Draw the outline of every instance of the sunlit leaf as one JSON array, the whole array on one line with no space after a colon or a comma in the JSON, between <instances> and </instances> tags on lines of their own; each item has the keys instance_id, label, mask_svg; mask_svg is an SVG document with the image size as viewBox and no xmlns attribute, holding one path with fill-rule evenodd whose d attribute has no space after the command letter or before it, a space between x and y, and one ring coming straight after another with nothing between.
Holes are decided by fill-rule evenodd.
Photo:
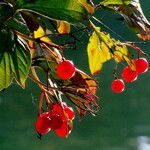
<instances>
[{"instance_id":1,"label":"sunlit leaf","mask_svg":"<svg viewBox=\"0 0 150 150\"><path fill-rule=\"evenodd\" d=\"M13 62L11 64L12 69L13 67L12 71L14 74L14 76L16 80L21 87L25 88L25 82L28 76L28 74L30 69L31 61L29 49L26 43L26 42L21 39L18 39L14 53L10 54L12 55Z\"/></svg>"},{"instance_id":2,"label":"sunlit leaf","mask_svg":"<svg viewBox=\"0 0 150 150\"><path fill-rule=\"evenodd\" d=\"M83 6L83 8L84 6L86 10L91 14L95 13L94 12L94 5L92 1L93 0L78 0Z\"/></svg>"},{"instance_id":3,"label":"sunlit leaf","mask_svg":"<svg viewBox=\"0 0 150 150\"><path fill-rule=\"evenodd\" d=\"M30 55L27 47L22 43L17 41L17 38L12 31L6 28L4 28L0 30L0 37L2 37L0 40L0 90L2 90L8 87L12 82L13 78L15 78L20 86L25 87L25 81L26 81L30 66ZM7 41L7 46L6 44Z\"/></svg>"},{"instance_id":4,"label":"sunlit leaf","mask_svg":"<svg viewBox=\"0 0 150 150\"><path fill-rule=\"evenodd\" d=\"M57 21L57 29L60 34L65 34L70 33L70 24L68 22L62 21Z\"/></svg>"},{"instance_id":5,"label":"sunlit leaf","mask_svg":"<svg viewBox=\"0 0 150 150\"><path fill-rule=\"evenodd\" d=\"M102 68L104 62L106 62L106 61L111 59L112 57L112 55L109 50L109 47L111 47L110 42L108 41L110 38L108 39L106 35L104 37L102 32L99 32L99 30L97 29L98 32L94 32L93 33L90 38L89 41L87 49L88 54L89 66L90 70L93 75L99 73ZM103 37L103 41L101 40ZM107 42L107 46L106 44Z\"/></svg>"},{"instance_id":6,"label":"sunlit leaf","mask_svg":"<svg viewBox=\"0 0 150 150\"><path fill-rule=\"evenodd\" d=\"M87 12L85 8L83 7L81 3L75 0L37 0L31 1L21 0L17 0L16 4L17 4L18 9L21 11L27 11L34 12L43 16L45 16L52 19L58 20L62 20L67 21L71 23L74 23L87 22L88 18Z\"/></svg>"},{"instance_id":7,"label":"sunlit leaf","mask_svg":"<svg viewBox=\"0 0 150 150\"><path fill-rule=\"evenodd\" d=\"M132 70L135 70L135 65L131 55L125 43L120 42L119 40L115 40L115 39L110 37L110 34L108 34L99 30L101 29L96 27L92 24L94 31L89 40L88 47L87 46L88 53L88 57L90 70L92 74L96 74L100 72L102 68L103 63L107 62L108 61L113 58L117 63L119 63L123 61L126 61L128 65L129 65Z\"/></svg>"},{"instance_id":8,"label":"sunlit leaf","mask_svg":"<svg viewBox=\"0 0 150 150\"><path fill-rule=\"evenodd\" d=\"M114 6L123 5L129 5L130 4L132 0L102 0L104 1L100 2L101 5L109 8L114 9Z\"/></svg>"},{"instance_id":9,"label":"sunlit leaf","mask_svg":"<svg viewBox=\"0 0 150 150\"><path fill-rule=\"evenodd\" d=\"M109 8L117 12L123 16L128 25L133 31L137 33L138 37L143 38L141 39L146 40L150 39L150 24L149 22L144 15L144 14L141 7L139 0L125 0L127 1L119 0L114 0L116 1L109 0L105 0L100 3L104 8Z\"/></svg>"},{"instance_id":10,"label":"sunlit leaf","mask_svg":"<svg viewBox=\"0 0 150 150\"><path fill-rule=\"evenodd\" d=\"M40 25L37 31L34 31L34 38L37 39L35 38L40 38L41 41L48 43L51 41L49 37L47 36L46 35L46 30L44 30Z\"/></svg>"}]
</instances>

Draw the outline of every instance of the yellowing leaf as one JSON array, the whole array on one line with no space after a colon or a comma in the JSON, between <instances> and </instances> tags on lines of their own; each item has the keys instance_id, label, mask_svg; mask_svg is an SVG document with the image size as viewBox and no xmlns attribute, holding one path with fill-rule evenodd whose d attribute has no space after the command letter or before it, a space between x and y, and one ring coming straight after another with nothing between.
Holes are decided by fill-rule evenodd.
<instances>
[{"instance_id":1,"label":"yellowing leaf","mask_svg":"<svg viewBox=\"0 0 150 150\"><path fill-rule=\"evenodd\" d=\"M90 37L87 49L88 53L89 67L92 74L94 75L98 73L99 73L102 68L104 62L106 62L106 61L111 59L113 56L109 50L109 49L108 45L109 46L111 47L110 42L109 42L106 40L101 41L101 34L104 35L100 32L96 32L94 31L91 37ZM106 41L109 44L107 45L106 46Z\"/></svg>"},{"instance_id":2,"label":"yellowing leaf","mask_svg":"<svg viewBox=\"0 0 150 150\"><path fill-rule=\"evenodd\" d=\"M120 42L119 40L115 40L115 39L110 37L110 34L108 34L104 32L100 31L100 28L96 27L91 23L92 28L93 26L94 31L89 40L88 46L87 48L88 54L89 66L90 70L93 75L98 73L101 71L103 64L112 58L118 63L125 61L132 70L135 70L135 66L134 61L132 58L130 53L125 43Z\"/></svg>"},{"instance_id":3,"label":"yellowing leaf","mask_svg":"<svg viewBox=\"0 0 150 150\"><path fill-rule=\"evenodd\" d=\"M92 1L90 0L78 0L89 13L92 14L94 13L94 5Z\"/></svg>"},{"instance_id":4,"label":"yellowing leaf","mask_svg":"<svg viewBox=\"0 0 150 150\"><path fill-rule=\"evenodd\" d=\"M91 37L90 37L87 49L88 54L89 66L90 70L93 75L99 73L99 72L101 69L103 65L101 61L100 60L100 56L101 58L100 53L100 49L99 45L100 47L99 42L100 44L99 38L95 32L94 31Z\"/></svg>"},{"instance_id":5,"label":"yellowing leaf","mask_svg":"<svg viewBox=\"0 0 150 150\"><path fill-rule=\"evenodd\" d=\"M65 34L70 33L70 23L69 23L65 21L57 21L57 29L60 34Z\"/></svg>"},{"instance_id":6,"label":"yellowing leaf","mask_svg":"<svg viewBox=\"0 0 150 150\"><path fill-rule=\"evenodd\" d=\"M133 70L137 69L135 67L134 61L131 56L131 55L128 50L126 45L121 43L120 41L115 42L117 43L117 46L115 47L114 56L115 61L118 63L124 60L126 61L129 67Z\"/></svg>"},{"instance_id":7,"label":"yellowing leaf","mask_svg":"<svg viewBox=\"0 0 150 150\"><path fill-rule=\"evenodd\" d=\"M40 38L40 40L46 43L51 44L51 41L49 37L47 35L46 37L46 32L50 32L49 31L45 31L40 25L39 27L36 32L35 30L34 33L33 38L37 39ZM36 45L34 41L29 40L28 45L29 43L31 57L33 58L35 54L36 48L36 46L34 45Z\"/></svg>"},{"instance_id":8,"label":"yellowing leaf","mask_svg":"<svg viewBox=\"0 0 150 150\"><path fill-rule=\"evenodd\" d=\"M40 40L44 42L49 43L51 42L50 38L46 36L46 32L44 30L40 25L37 31L34 31L34 38L40 38Z\"/></svg>"}]
</instances>

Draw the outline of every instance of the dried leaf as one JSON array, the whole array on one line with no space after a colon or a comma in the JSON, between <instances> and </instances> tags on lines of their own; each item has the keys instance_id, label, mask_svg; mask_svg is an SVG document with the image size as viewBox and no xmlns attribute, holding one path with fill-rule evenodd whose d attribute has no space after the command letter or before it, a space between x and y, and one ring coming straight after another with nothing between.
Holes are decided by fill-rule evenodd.
<instances>
[{"instance_id":1,"label":"dried leaf","mask_svg":"<svg viewBox=\"0 0 150 150\"><path fill-rule=\"evenodd\" d=\"M78 106L78 110L80 117L84 115L86 112L87 111L91 112L93 115L99 108L96 102L97 98L95 95L97 90L97 85L96 81L83 72L77 69L76 72L75 76L70 80L72 84L70 86L70 84L63 87L62 86L62 90L65 96L69 99L74 103L77 108Z\"/></svg>"},{"instance_id":2,"label":"dried leaf","mask_svg":"<svg viewBox=\"0 0 150 150\"><path fill-rule=\"evenodd\" d=\"M139 0L118 0L114 1L110 0L105 0L100 3L104 8L108 8L113 10L117 12L123 16L128 25L133 31L137 33L138 37L142 38L144 40L149 40L150 38L150 24L149 22L144 15L144 14L141 7Z\"/></svg>"}]
</instances>

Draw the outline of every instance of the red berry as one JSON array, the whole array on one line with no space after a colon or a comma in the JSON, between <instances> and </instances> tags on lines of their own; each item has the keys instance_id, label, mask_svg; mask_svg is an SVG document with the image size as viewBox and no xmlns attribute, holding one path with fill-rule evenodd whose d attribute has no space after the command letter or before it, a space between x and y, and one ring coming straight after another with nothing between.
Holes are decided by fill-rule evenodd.
<instances>
[{"instance_id":1,"label":"red berry","mask_svg":"<svg viewBox=\"0 0 150 150\"><path fill-rule=\"evenodd\" d=\"M64 121L63 125L61 126L62 127L57 130L55 130L55 133L59 136L63 137L67 137L71 132L71 127L69 126L67 121Z\"/></svg>"},{"instance_id":2,"label":"red berry","mask_svg":"<svg viewBox=\"0 0 150 150\"><path fill-rule=\"evenodd\" d=\"M125 88L125 85L122 79L117 79L113 81L111 87L112 87L112 91L116 92L117 93L123 92Z\"/></svg>"},{"instance_id":3,"label":"red berry","mask_svg":"<svg viewBox=\"0 0 150 150\"><path fill-rule=\"evenodd\" d=\"M57 67L56 70L58 75L61 79L66 80L70 79L72 76L73 78L73 76L75 73L75 67L72 61L68 60L63 60L65 61L60 62Z\"/></svg>"},{"instance_id":4,"label":"red berry","mask_svg":"<svg viewBox=\"0 0 150 150\"><path fill-rule=\"evenodd\" d=\"M38 118L36 122L35 127L36 131L41 134L46 134L47 133L51 130L50 125L50 118L48 116L49 113L47 112L43 113L38 117Z\"/></svg>"},{"instance_id":5,"label":"red berry","mask_svg":"<svg viewBox=\"0 0 150 150\"><path fill-rule=\"evenodd\" d=\"M136 80L138 76L138 72L136 71L130 70L132 69L128 66L124 68L122 72L122 78L127 82L132 82Z\"/></svg>"},{"instance_id":6,"label":"red berry","mask_svg":"<svg viewBox=\"0 0 150 150\"><path fill-rule=\"evenodd\" d=\"M139 74L145 73L148 69L149 65L148 61L144 58L140 58L135 60L136 70Z\"/></svg>"},{"instance_id":7,"label":"red berry","mask_svg":"<svg viewBox=\"0 0 150 150\"><path fill-rule=\"evenodd\" d=\"M63 112L62 108L59 103L54 104L52 110L52 112L58 113L64 117L65 117L64 114L65 111L67 113L68 117L68 119L73 120L75 118L75 114L72 108L67 106L67 104L63 102L62 104L64 108L64 112Z\"/></svg>"},{"instance_id":8,"label":"red berry","mask_svg":"<svg viewBox=\"0 0 150 150\"><path fill-rule=\"evenodd\" d=\"M50 112L49 114L50 120L51 118L50 125L51 129L55 130L60 128L62 126L63 122L62 117L58 114L56 114L52 112Z\"/></svg>"},{"instance_id":9,"label":"red berry","mask_svg":"<svg viewBox=\"0 0 150 150\"><path fill-rule=\"evenodd\" d=\"M71 120L73 120L75 118L75 114L72 108L67 106L68 107L64 107L64 111L68 114L68 118Z\"/></svg>"}]
</instances>

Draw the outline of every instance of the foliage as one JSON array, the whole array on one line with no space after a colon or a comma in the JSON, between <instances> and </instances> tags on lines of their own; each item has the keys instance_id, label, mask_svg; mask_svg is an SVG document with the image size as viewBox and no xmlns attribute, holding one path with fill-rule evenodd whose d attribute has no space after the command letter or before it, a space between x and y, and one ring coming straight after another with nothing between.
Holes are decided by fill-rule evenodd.
<instances>
[{"instance_id":1,"label":"foliage","mask_svg":"<svg viewBox=\"0 0 150 150\"><path fill-rule=\"evenodd\" d=\"M115 65L114 70L114 78L117 79L116 67L122 62L126 63L132 71L136 71L137 66L135 65L135 61L130 51L132 47L139 56L145 54L140 48L136 46L134 42L127 42L118 40L111 37L110 33L107 33L93 23L95 20L101 22L101 21L94 17L94 14L101 9L114 11L120 14L125 20L128 26L143 40L149 40L150 36L150 24L145 17L140 6L139 0L104 0L95 5L93 0L31 0L2 0L0 3L0 92L12 84L14 78L20 86L24 88L26 79L29 78L37 84L41 90L38 113L39 117L42 112L50 112L53 108L54 104L58 103L61 107L63 111L65 119L65 124L69 123L69 118L66 114L63 104L62 95L68 98L75 106L81 119L85 115L87 111L94 115L99 109L97 102L98 98L96 95L98 84L94 79L79 69L75 68L75 73L69 79L63 79L58 75L57 68L58 65L65 60L63 52L64 49L70 49L76 46L77 41L81 40L75 35L81 32L89 36L89 41L87 44L87 50L90 70L92 75L98 74L102 69L104 63L114 58ZM57 43L57 38L64 38L62 37L72 39L72 41L67 43ZM39 70L46 76L46 81L41 81L36 71ZM72 127L72 123L66 130L71 131ZM66 138L70 132L65 133ZM44 100L46 105L45 106L43 100Z\"/></svg>"}]
</instances>

